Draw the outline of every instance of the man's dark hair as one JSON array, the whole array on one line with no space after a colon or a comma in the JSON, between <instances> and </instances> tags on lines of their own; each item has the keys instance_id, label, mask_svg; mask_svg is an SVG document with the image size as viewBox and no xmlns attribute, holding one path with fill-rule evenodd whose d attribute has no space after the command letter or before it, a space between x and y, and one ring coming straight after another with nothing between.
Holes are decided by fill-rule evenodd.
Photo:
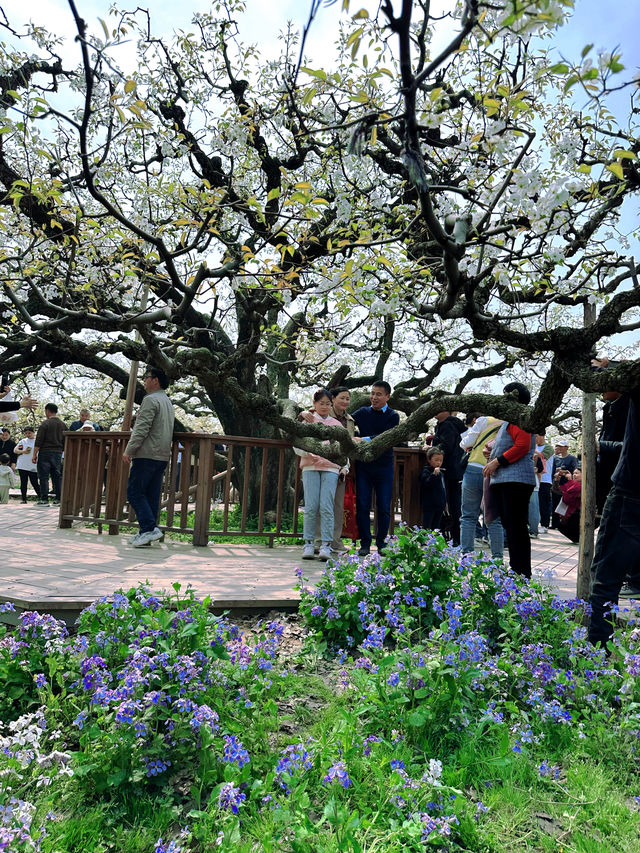
<instances>
[{"instance_id":1,"label":"man's dark hair","mask_svg":"<svg viewBox=\"0 0 640 853\"><path fill-rule=\"evenodd\" d=\"M49 403L45 405L45 411L49 411L53 413L53 414L57 414L58 410L58 406L54 403Z\"/></svg>"},{"instance_id":2,"label":"man's dark hair","mask_svg":"<svg viewBox=\"0 0 640 853\"><path fill-rule=\"evenodd\" d=\"M9 433L10 433L10 429L7 427L3 427L2 429L2 433L8 432Z\"/></svg>"},{"instance_id":3,"label":"man's dark hair","mask_svg":"<svg viewBox=\"0 0 640 853\"><path fill-rule=\"evenodd\" d=\"M4 465L8 465L10 462L10 458L9 454L3 453L1 454L0 455L0 464Z\"/></svg>"},{"instance_id":4,"label":"man's dark hair","mask_svg":"<svg viewBox=\"0 0 640 853\"><path fill-rule=\"evenodd\" d=\"M30 431L35 432L35 428L33 426L29 425L28 425L23 428L23 433Z\"/></svg>"},{"instance_id":5,"label":"man's dark hair","mask_svg":"<svg viewBox=\"0 0 640 853\"><path fill-rule=\"evenodd\" d=\"M516 398L519 403L526 405L528 405L531 399L531 395L529 389L522 383L516 381L506 384L502 393L511 395L513 391L516 392Z\"/></svg>"},{"instance_id":6,"label":"man's dark hair","mask_svg":"<svg viewBox=\"0 0 640 853\"><path fill-rule=\"evenodd\" d=\"M146 371L145 376L158 379L160 386L163 390L167 389L169 385L169 380L165 372L160 368L152 367L148 367Z\"/></svg>"},{"instance_id":7,"label":"man's dark hair","mask_svg":"<svg viewBox=\"0 0 640 853\"><path fill-rule=\"evenodd\" d=\"M345 392L350 394L350 390L347 386L341 385L330 389L330 393L332 397L335 397L341 393Z\"/></svg>"},{"instance_id":8,"label":"man's dark hair","mask_svg":"<svg viewBox=\"0 0 640 853\"><path fill-rule=\"evenodd\" d=\"M473 426L474 421L481 417L482 417L482 413L478 412L471 412L466 415L465 420L465 425L469 426Z\"/></svg>"},{"instance_id":9,"label":"man's dark hair","mask_svg":"<svg viewBox=\"0 0 640 853\"><path fill-rule=\"evenodd\" d=\"M383 388L388 395L391 395L392 390L391 385L387 382L383 380L377 380L372 383L372 387L378 387Z\"/></svg>"}]
</instances>

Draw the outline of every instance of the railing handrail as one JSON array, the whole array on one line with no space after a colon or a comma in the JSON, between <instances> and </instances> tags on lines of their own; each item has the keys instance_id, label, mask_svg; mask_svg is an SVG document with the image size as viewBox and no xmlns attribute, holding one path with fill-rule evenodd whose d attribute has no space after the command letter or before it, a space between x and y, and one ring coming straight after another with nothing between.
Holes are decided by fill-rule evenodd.
<instances>
[{"instance_id":1,"label":"railing handrail","mask_svg":"<svg viewBox=\"0 0 640 853\"><path fill-rule=\"evenodd\" d=\"M166 529L192 534L194 545L206 545L210 536L217 535L266 537L272 547L274 538L299 538L301 529L298 516L301 478L297 460L286 452L292 450L292 443L282 439L261 438L204 432L177 432L173 434L171 454L165 475L161 504L167 513ZM118 534L121 526L132 526L135 522L134 515L126 500L128 469L122 459L131 430L85 431L66 431L65 456L59 526L69 528L76 519L98 523L99 530L106 524L110 534ZM402 520L412 525L421 523L417 479L423 461L421 448L394 447L396 474L394 481L393 506L400 508ZM212 524L212 503L219 483L222 487L221 524ZM231 506L240 516L240 522L230 522ZM292 529L282 529L283 518L292 518ZM225 451L215 451L216 444L226 445ZM395 510L392 514L391 531L396 521ZM266 521L267 513L272 513L272 520ZM258 529L250 527L254 518Z\"/></svg>"}]
</instances>

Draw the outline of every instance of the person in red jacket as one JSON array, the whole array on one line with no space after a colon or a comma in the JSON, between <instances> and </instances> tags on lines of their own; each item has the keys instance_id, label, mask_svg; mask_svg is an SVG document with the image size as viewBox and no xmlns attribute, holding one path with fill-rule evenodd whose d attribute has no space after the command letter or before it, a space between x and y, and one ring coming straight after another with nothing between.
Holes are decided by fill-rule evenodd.
<instances>
[{"instance_id":1,"label":"person in red jacket","mask_svg":"<svg viewBox=\"0 0 640 853\"><path fill-rule=\"evenodd\" d=\"M580 515L582 484L582 473L580 468L576 468L572 473L562 469L557 472L555 478L562 494L562 499L555 511L558 517L557 530L577 545L580 535ZM563 513L557 512L562 507Z\"/></svg>"}]
</instances>

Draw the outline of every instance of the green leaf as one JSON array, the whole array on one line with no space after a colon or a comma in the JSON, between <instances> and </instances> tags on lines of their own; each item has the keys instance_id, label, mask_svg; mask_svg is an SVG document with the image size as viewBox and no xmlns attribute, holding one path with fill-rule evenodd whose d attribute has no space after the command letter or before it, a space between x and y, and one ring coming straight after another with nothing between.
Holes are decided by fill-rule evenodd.
<instances>
[{"instance_id":1,"label":"green leaf","mask_svg":"<svg viewBox=\"0 0 640 853\"><path fill-rule=\"evenodd\" d=\"M579 76L573 73L567 80L564 85L563 90L565 94L578 82Z\"/></svg>"},{"instance_id":2,"label":"green leaf","mask_svg":"<svg viewBox=\"0 0 640 853\"><path fill-rule=\"evenodd\" d=\"M317 70L306 67L301 67L301 71L309 75L317 78L323 80L327 80L327 75L325 71L321 70Z\"/></svg>"},{"instance_id":3,"label":"green leaf","mask_svg":"<svg viewBox=\"0 0 640 853\"><path fill-rule=\"evenodd\" d=\"M550 68L550 72L554 74L563 74L568 73L569 67L566 63L557 63Z\"/></svg>"},{"instance_id":4,"label":"green leaf","mask_svg":"<svg viewBox=\"0 0 640 853\"><path fill-rule=\"evenodd\" d=\"M408 720L409 725L416 728L421 727L425 724L427 718L424 712L416 710L409 715Z\"/></svg>"},{"instance_id":5,"label":"green leaf","mask_svg":"<svg viewBox=\"0 0 640 853\"><path fill-rule=\"evenodd\" d=\"M620 163L611 163L606 166L606 169L613 173L617 177L621 180L625 179L622 166Z\"/></svg>"},{"instance_id":6,"label":"green leaf","mask_svg":"<svg viewBox=\"0 0 640 853\"><path fill-rule=\"evenodd\" d=\"M593 43L591 43L584 46L581 52L581 58L583 58L584 59L594 46Z\"/></svg>"}]
</instances>

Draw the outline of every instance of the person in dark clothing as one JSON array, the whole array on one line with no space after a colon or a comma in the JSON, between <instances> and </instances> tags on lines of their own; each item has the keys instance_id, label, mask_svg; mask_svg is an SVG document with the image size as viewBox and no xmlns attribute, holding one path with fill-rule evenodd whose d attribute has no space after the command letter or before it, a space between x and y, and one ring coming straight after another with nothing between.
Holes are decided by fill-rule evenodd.
<instances>
[{"instance_id":1,"label":"person in dark clothing","mask_svg":"<svg viewBox=\"0 0 640 853\"><path fill-rule=\"evenodd\" d=\"M103 428L96 422L91 420L89 409L81 409L79 415L79 419L75 420L68 426L71 431L77 431L82 429L85 423L91 423L95 431L103 431Z\"/></svg>"},{"instance_id":2,"label":"person in dark clothing","mask_svg":"<svg viewBox=\"0 0 640 853\"><path fill-rule=\"evenodd\" d=\"M607 496L611 488L611 478L618 462L624 437L629 407L629 395L614 391L606 391L601 395L605 403L602 415L602 425L598 440L596 475L596 498L597 512L601 515Z\"/></svg>"},{"instance_id":3,"label":"person in dark clothing","mask_svg":"<svg viewBox=\"0 0 640 853\"><path fill-rule=\"evenodd\" d=\"M430 447L427 451L427 463L423 468L420 478L420 498L422 510L422 528L429 530L441 529L442 516L446 506L446 494L444 476L442 469L444 457L439 447Z\"/></svg>"},{"instance_id":4,"label":"person in dark clothing","mask_svg":"<svg viewBox=\"0 0 640 853\"><path fill-rule=\"evenodd\" d=\"M629 394L629 405L624 437L618 463L612 476L612 486L604 506L591 569L592 579L590 602L592 611L588 638L593 644L600 643L605 644L612 636L612 625L605 617L605 609L609 602L617 604L622 585L628 573L636 575L640 572L640 462L640 383ZM609 363L608 359L592 360L592 366L606 368Z\"/></svg>"},{"instance_id":5,"label":"person in dark clothing","mask_svg":"<svg viewBox=\"0 0 640 853\"><path fill-rule=\"evenodd\" d=\"M356 517L361 546L359 552L360 557L369 554L372 539L370 521L370 514L373 491L376 495L377 517L376 544L379 553L383 553L390 522L394 469L393 448L389 448L372 462L355 461L356 490ZM387 405L391 394L391 386L385 381L373 382L370 397L371 405L358 409L352 415L360 434L360 440L367 441L398 425L400 415Z\"/></svg>"},{"instance_id":6,"label":"person in dark clothing","mask_svg":"<svg viewBox=\"0 0 640 853\"><path fill-rule=\"evenodd\" d=\"M464 456L464 451L460 445L461 435L468 429L462 420L454 416L449 412L441 412L436 415L437 425L434 432L433 445L439 447L444 455L443 467L448 509L451 522L451 545L455 547L460 546L460 528L462 488L461 484L463 473L461 464Z\"/></svg>"},{"instance_id":7,"label":"person in dark clothing","mask_svg":"<svg viewBox=\"0 0 640 853\"><path fill-rule=\"evenodd\" d=\"M50 476L54 493L52 505L60 504L62 480L62 457L64 438L63 434L67 429L66 424L57 416L58 408L56 404L50 403L45 406L45 420L40 424L36 436L32 462L36 464L39 482L39 499L36 505L40 507L49 506L49 480Z\"/></svg>"},{"instance_id":8,"label":"person in dark clothing","mask_svg":"<svg viewBox=\"0 0 640 853\"><path fill-rule=\"evenodd\" d=\"M10 465L15 465L17 458L15 452L16 442L11 437L11 431L6 427L2 429L0 444L0 454L7 454L10 458Z\"/></svg>"}]
</instances>

